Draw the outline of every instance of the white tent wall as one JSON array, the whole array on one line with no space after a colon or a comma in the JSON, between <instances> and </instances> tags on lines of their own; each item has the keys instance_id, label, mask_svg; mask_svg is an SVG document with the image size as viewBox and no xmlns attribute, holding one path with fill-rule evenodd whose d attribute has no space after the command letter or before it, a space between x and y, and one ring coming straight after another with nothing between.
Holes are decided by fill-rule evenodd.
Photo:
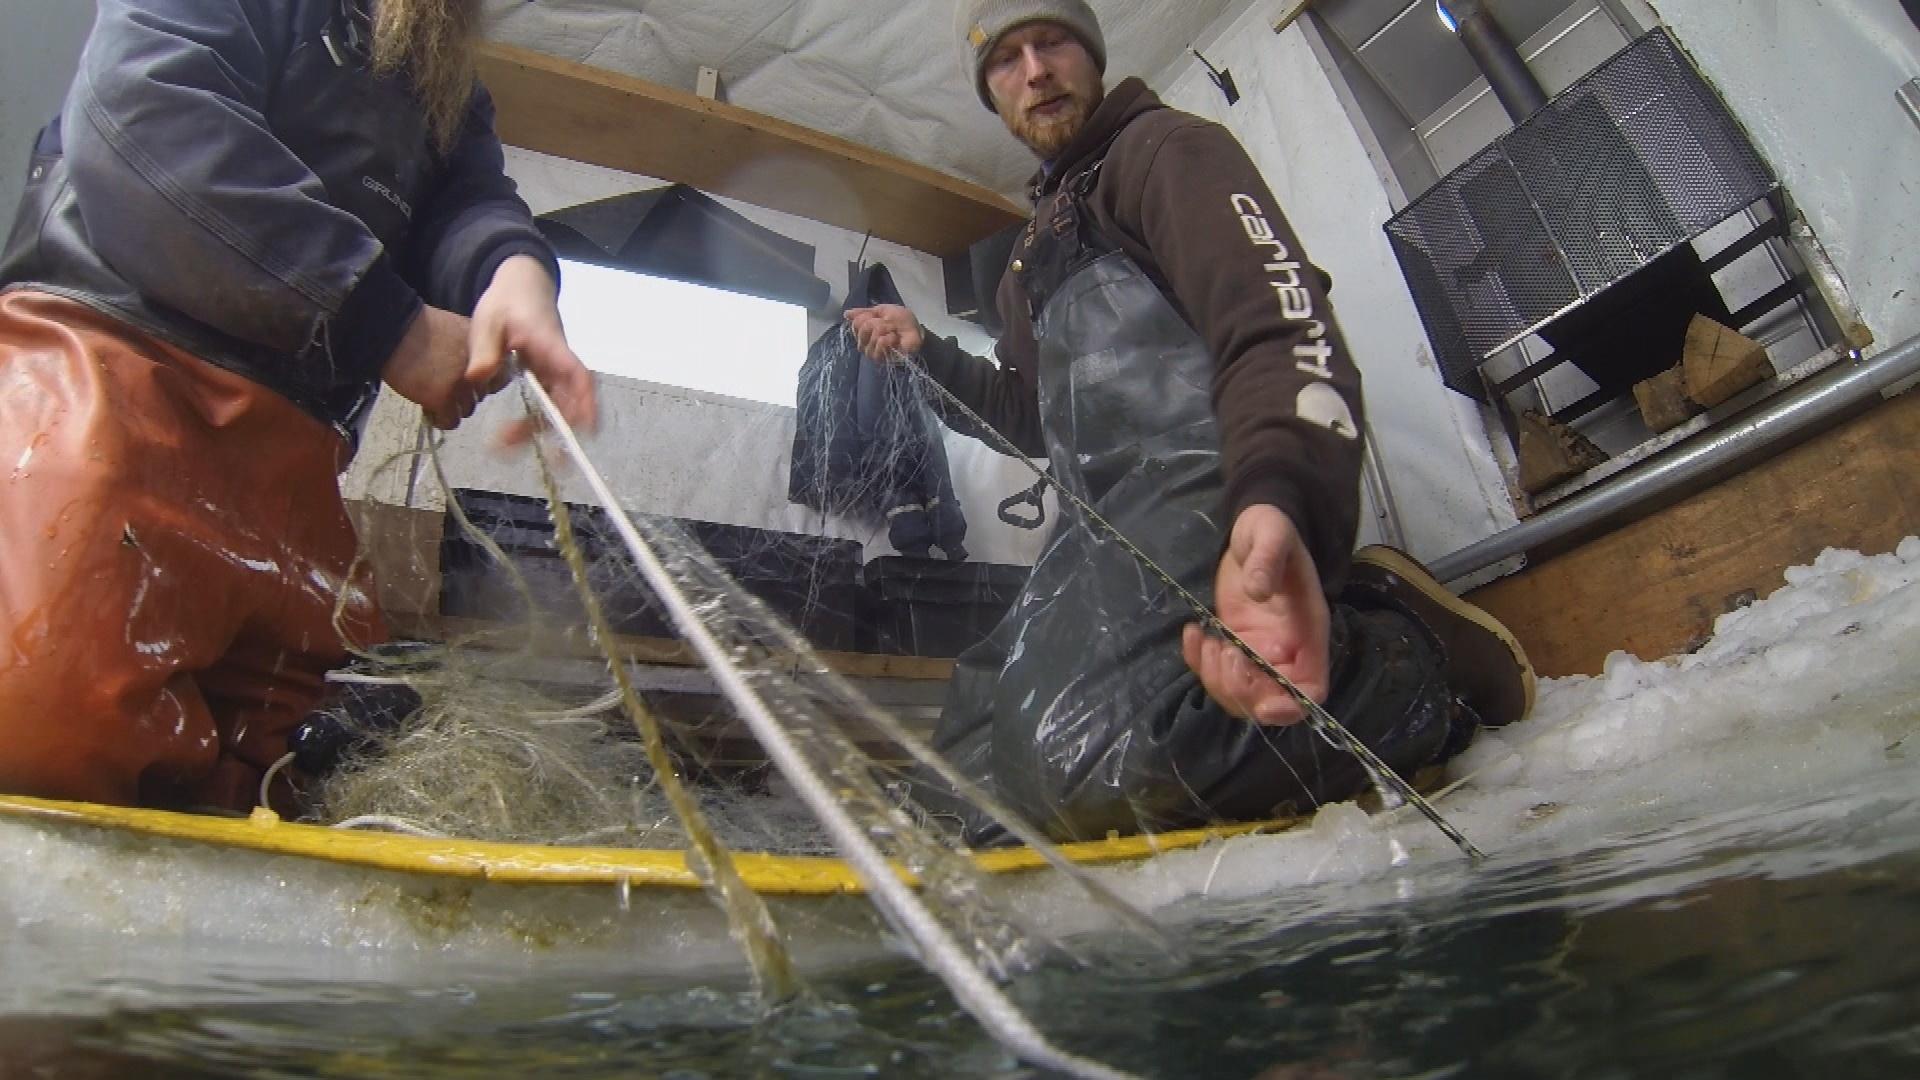
<instances>
[{"instance_id":1,"label":"white tent wall","mask_svg":"<svg viewBox=\"0 0 1920 1080\"><path fill-rule=\"evenodd\" d=\"M1007 138L994 116L968 96L960 57L961 33L955 26L954 0L572 0L486 0L491 36L504 42L690 91L702 64L719 68L725 101L875 148L1017 197L1032 164L1025 150ZM1216 17L1245 0L1090 0L1106 34L1114 70L1151 72L1167 65Z\"/></svg>"},{"instance_id":2,"label":"white tent wall","mask_svg":"<svg viewBox=\"0 0 1920 1080\"><path fill-rule=\"evenodd\" d=\"M1778 173L1825 248L1880 349L1920 334L1920 215L1914 177L1920 177L1920 129L1895 98L1899 87L1920 76L1920 32L1897 0L1742 0L1738 3L1655 0L1651 4L1714 85Z\"/></svg>"},{"instance_id":3,"label":"white tent wall","mask_svg":"<svg viewBox=\"0 0 1920 1080\"><path fill-rule=\"evenodd\" d=\"M824 516L787 500L787 481L796 416L787 408L629 379L603 377L601 431L586 442L590 453L624 499L644 511L684 518L861 540L866 558L894 553L884 529ZM1008 527L995 514L1001 500L1034 484L1030 471L973 440L948 431L945 442L954 483L968 519L967 548L975 561L1028 565L1035 559L1046 532ZM501 454L490 445L501 424L521 410L510 393L488 402L475 418L448 438L442 460L453 486L524 495L543 495L537 469L528 454ZM507 166L535 214L657 187L661 181L511 148ZM992 342L978 327L945 314L944 278L938 258L875 239L866 243L864 259L886 263L903 297L933 333L956 337L971 352L990 353ZM847 289L848 264L862 256L862 235L727 199L721 202L756 223L815 247L815 273L833 286L836 305ZM593 502L578 479L568 481L564 493L571 500ZM810 338L825 330L830 319L810 314ZM433 497L415 484L416 506ZM1056 520L1057 506L1048 498L1048 521ZM646 326L635 325L635 336L644 340Z\"/></svg>"},{"instance_id":4,"label":"white tent wall","mask_svg":"<svg viewBox=\"0 0 1920 1080\"><path fill-rule=\"evenodd\" d=\"M1230 108L1199 62L1189 60L1155 81L1169 104L1221 122L1246 146L1312 259L1332 276L1335 314L1364 375L1370 432L1406 545L1417 558L1435 559L1511 526L1517 519L1476 405L1443 386L1422 325L1381 227L1392 212L1386 188L1299 24L1275 35L1270 22L1282 5L1261 1L1213 30L1197 47L1215 67L1231 69L1243 97ZM1372 499L1362 522L1362 543L1379 537L1381 508Z\"/></svg>"}]
</instances>

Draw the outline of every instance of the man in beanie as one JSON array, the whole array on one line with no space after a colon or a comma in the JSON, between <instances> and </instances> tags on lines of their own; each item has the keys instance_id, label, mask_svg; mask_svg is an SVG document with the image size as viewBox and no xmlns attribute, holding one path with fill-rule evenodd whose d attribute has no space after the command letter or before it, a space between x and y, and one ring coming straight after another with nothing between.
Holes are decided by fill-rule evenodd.
<instances>
[{"instance_id":1,"label":"man in beanie","mask_svg":"<svg viewBox=\"0 0 1920 1080\"><path fill-rule=\"evenodd\" d=\"M1042 162L1031 188L1035 216L1016 244L996 300L1007 325L993 364L928 335L906 308L885 305L848 314L864 352L878 361L907 355L1026 454L1049 457L1056 480L1082 498L1404 776L1458 752L1480 724L1512 723L1530 706L1533 678L1515 641L1492 618L1452 597L1407 556L1377 547L1354 555L1363 429L1359 374L1333 320L1326 276L1311 264L1249 157L1224 127L1164 106L1137 77L1105 90L1106 41L1085 0L961 0L957 19L963 59L975 92ZM1369 781L1357 760L1311 734L1295 701L1220 638L1204 633L1167 584L1095 526L1068 509L1011 612L988 640L961 656L934 742L956 764L1058 840L1271 816L1353 796ZM1002 841L999 831L932 784L915 784L922 805L962 816L974 843ZM969 434L966 418L948 409L947 423Z\"/></svg>"},{"instance_id":2,"label":"man in beanie","mask_svg":"<svg viewBox=\"0 0 1920 1080\"><path fill-rule=\"evenodd\" d=\"M11 466L0 487L0 792L108 803L245 810L321 690L324 673L382 632L337 484L355 424L382 381L450 428L507 381L510 349L580 425L594 420L593 378L568 347L556 309L557 262L505 172L490 101L473 76L480 0L102 0L62 113L39 137L17 223L0 259L0 454Z\"/></svg>"}]
</instances>

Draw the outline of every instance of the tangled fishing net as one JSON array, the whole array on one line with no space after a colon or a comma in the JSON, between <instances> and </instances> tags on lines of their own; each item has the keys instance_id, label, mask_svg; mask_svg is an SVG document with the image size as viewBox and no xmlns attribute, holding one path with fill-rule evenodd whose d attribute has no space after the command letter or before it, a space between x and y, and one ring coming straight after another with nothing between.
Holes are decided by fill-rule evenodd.
<instances>
[{"instance_id":1,"label":"tangled fishing net","mask_svg":"<svg viewBox=\"0 0 1920 1080\"><path fill-rule=\"evenodd\" d=\"M310 819L469 839L673 849L688 841L609 671L623 639L683 639L655 586L645 581L602 507L563 502L544 457L542 497L459 490L449 483L435 448L383 462L379 469L412 470L446 496L449 521L439 569L485 627L401 659L369 653L349 681L404 686L419 698L401 713L368 722L350 694L335 714L353 735L354 752L312 791ZM799 425L782 505L806 519L799 532L719 526L632 513L671 563L671 576L702 589L699 619L725 633L754 692L779 703L785 724L844 759L835 769L876 777L872 813L902 813L897 766L911 757L881 731L895 726L841 680L827 678L816 648L851 651L874 647L854 639L862 549L884 533L895 548L964 557L951 491L932 413L909 375L894 371L863 410L839 408L868 365L843 327L819 340L801 373ZM834 847L777 774L730 704L707 681L694 689L641 685L644 706L661 724L670 758L721 841L735 850L826 854ZM683 448L689 461L738 458L720 422L711 448ZM845 737L840 726L865 714L859 741ZM683 684L701 669L681 666ZM887 451L904 440L911 453Z\"/></svg>"},{"instance_id":2,"label":"tangled fishing net","mask_svg":"<svg viewBox=\"0 0 1920 1080\"><path fill-rule=\"evenodd\" d=\"M316 821L382 826L420 835L506 842L672 849L684 847L688 839L660 788L642 745L630 734L611 694L584 703L564 700L559 691L489 672L498 661L469 648L449 647L427 671L415 660L404 682L421 700L391 727L357 727L357 750L321 781L312 796ZM798 803L717 780L697 786L701 804L721 841L738 850L825 854L832 847ZM683 732L685 771L696 774L697 726Z\"/></svg>"},{"instance_id":3,"label":"tangled fishing net","mask_svg":"<svg viewBox=\"0 0 1920 1080\"><path fill-rule=\"evenodd\" d=\"M779 927L734 866L734 851L835 851L853 868L886 921L998 1039L1026 1060L1088 1077L1119 1074L1054 1048L995 987L1058 946L999 899L957 837L920 818L889 785L908 763L1005 820L1011 831L1081 883L1091 898L1144 929L1148 924L935 755L902 722L875 706L823 659L800 629L738 583L679 523L626 513L539 387L521 380L526 410L551 428L536 450L552 537L578 602L576 620L612 680L561 693L540 685L541 645L578 638L545 630L537 593L498 538L476 528L454 500L448 507L456 522L500 566L525 605L529 627L508 650L453 645L383 673L377 654L354 679L402 684L418 695L418 706L352 731L358 749L315 792L314 815L321 821L475 839L678 848L723 909L764 990L776 1001L793 996L798 986ZM656 605L721 689L728 707L675 708L671 694L643 694L616 632L616 619L642 614L606 602L626 595ZM562 499L556 469L580 468L607 510L617 547ZM743 723L794 793L774 790L764 765L727 761L720 748L735 723ZM850 724L889 747L879 758L849 732Z\"/></svg>"},{"instance_id":4,"label":"tangled fishing net","mask_svg":"<svg viewBox=\"0 0 1920 1080\"><path fill-rule=\"evenodd\" d=\"M640 840L652 831L642 825L657 807L648 805L646 765L636 746L611 737L604 723L590 715L579 715L524 684L488 679L480 660L451 649L435 672L413 676L408 682L423 700L390 731L359 730L359 750L324 779L314 798L321 821L398 821L418 833L486 840L552 843Z\"/></svg>"},{"instance_id":5,"label":"tangled fishing net","mask_svg":"<svg viewBox=\"0 0 1920 1080\"><path fill-rule=\"evenodd\" d=\"M547 433L534 447L552 535L590 642L615 686L589 702L535 698L530 687L476 693L470 666L450 661L411 681L422 704L383 734L359 731L363 752L319 794L319 815L340 825L379 824L419 833L564 844L625 842L654 847L671 840L724 911L760 985L777 1001L795 995L797 982L780 929L735 864L735 848L833 850L853 870L879 914L996 1037L1026 1061L1083 1076L1118 1076L1112 1069L1054 1048L994 985L1027 970L1038 957L1064 950L997 895L959 837L924 819L888 786L897 765L876 757L849 733L852 724L881 739L921 783L973 805L1129 926L1163 943L1151 924L1115 896L834 670L802 632L739 582L680 523L628 512L538 383L519 381L526 412ZM655 611L716 684L728 706L724 719L742 723L821 831L798 844L791 830L745 835L733 810L758 823L800 817L765 812L777 799L688 750L724 741L685 737L646 696L620 640L610 603L624 589ZM1302 705L1311 731L1354 756L1473 856L1479 852L1405 782L1089 505L1061 488L1080 516L1130 553ZM956 534L921 544L939 520L925 512L952 500L950 484L914 487L895 478L875 506L922 513L930 529L891 537L965 556ZM455 501L448 504L461 529L505 569L537 629L540 598L497 541L476 528ZM556 478L561 468L578 469L607 519L583 528ZM919 435L938 440L911 381L889 391L895 411L918 409ZM1006 452L1019 453L960 401L925 379L953 411ZM847 330L822 338L856 366ZM595 715L616 710L630 726L618 734ZM589 557L594 546L623 551L627 561Z\"/></svg>"}]
</instances>

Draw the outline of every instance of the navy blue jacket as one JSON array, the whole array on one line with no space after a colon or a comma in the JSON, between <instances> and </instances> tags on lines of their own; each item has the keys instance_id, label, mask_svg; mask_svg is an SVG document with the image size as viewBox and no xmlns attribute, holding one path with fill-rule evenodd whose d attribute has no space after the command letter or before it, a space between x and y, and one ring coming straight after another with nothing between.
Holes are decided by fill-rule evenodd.
<instances>
[{"instance_id":1,"label":"navy blue jacket","mask_svg":"<svg viewBox=\"0 0 1920 1080\"><path fill-rule=\"evenodd\" d=\"M422 302L469 314L500 261L523 252L558 267L505 170L489 97L478 86L456 143L440 153L404 79L375 77L367 68L365 0L99 0L97 20L59 117L39 138L19 216L0 260L0 289L27 287L69 296L216 364L252 377L325 420L342 423L363 403Z\"/></svg>"},{"instance_id":2,"label":"navy blue jacket","mask_svg":"<svg viewBox=\"0 0 1920 1080\"><path fill-rule=\"evenodd\" d=\"M839 320L813 343L799 374L796 399L796 428L789 473L789 501L868 522L887 521L891 545L902 554L925 559L936 546L949 561L966 560L966 518L954 491L939 422L923 399L915 376L903 366L877 364L863 358L847 322ZM902 301L885 266L875 263L858 278L846 304L847 309Z\"/></svg>"}]
</instances>

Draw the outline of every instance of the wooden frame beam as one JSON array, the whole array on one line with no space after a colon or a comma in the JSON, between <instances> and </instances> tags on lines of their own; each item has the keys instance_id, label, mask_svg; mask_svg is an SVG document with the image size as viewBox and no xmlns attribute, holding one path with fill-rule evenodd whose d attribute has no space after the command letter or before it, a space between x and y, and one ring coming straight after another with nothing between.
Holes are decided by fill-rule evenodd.
<instances>
[{"instance_id":1,"label":"wooden frame beam","mask_svg":"<svg viewBox=\"0 0 1920 1080\"><path fill-rule=\"evenodd\" d=\"M1826 547L1843 547L1873 554L1891 550L1920 527L1920 392L1910 391L1681 502L1467 594L1467 599L1498 617L1518 637L1540 675L1600 674L1607 654L1621 648L1649 661L1693 649L1708 639L1719 615L1772 594L1784 584L1784 569L1809 563Z\"/></svg>"},{"instance_id":2,"label":"wooden frame beam","mask_svg":"<svg viewBox=\"0 0 1920 1080\"><path fill-rule=\"evenodd\" d=\"M498 134L509 145L694 186L705 192L812 219L938 255L959 255L975 242L1024 220L1027 214L997 193L838 137L632 77L501 44L486 43L479 54L479 74L496 102Z\"/></svg>"},{"instance_id":3,"label":"wooden frame beam","mask_svg":"<svg viewBox=\"0 0 1920 1080\"><path fill-rule=\"evenodd\" d=\"M466 641L473 647L484 647L485 640L507 641L506 649L518 646L517 636L525 633L525 624L467 617L401 611L388 617L389 629L399 635L425 641ZM816 654L833 671L844 676L929 681L950 680L957 662L953 659L819 650ZM638 663L702 668L705 664L691 646L677 639L615 634L615 649L625 660ZM570 659L601 660L605 654L581 632L551 634L540 642L545 655Z\"/></svg>"}]
</instances>

